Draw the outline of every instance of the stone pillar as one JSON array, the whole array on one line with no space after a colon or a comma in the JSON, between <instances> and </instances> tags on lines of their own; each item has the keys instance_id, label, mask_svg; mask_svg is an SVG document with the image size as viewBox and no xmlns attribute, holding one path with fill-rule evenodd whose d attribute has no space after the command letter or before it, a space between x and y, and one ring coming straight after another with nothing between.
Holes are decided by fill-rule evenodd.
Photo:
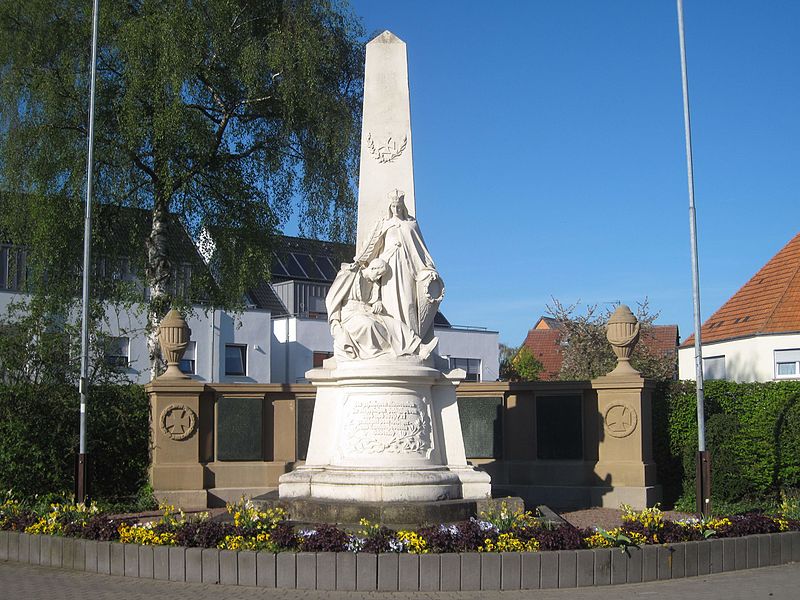
<instances>
[{"instance_id":1,"label":"stone pillar","mask_svg":"<svg viewBox=\"0 0 800 600\"><path fill-rule=\"evenodd\" d=\"M644 379L629 363L639 332L639 324L627 306L621 305L609 321L607 336L618 359L618 366L608 375L592 380L591 384L597 395L598 443L598 460L594 470L597 481L592 492L593 505L617 508L622 502L639 509L652 505L660 500L661 489L656 483L656 467L652 455L652 397L655 383Z\"/></svg>"},{"instance_id":2,"label":"stone pillar","mask_svg":"<svg viewBox=\"0 0 800 600\"><path fill-rule=\"evenodd\" d=\"M151 438L153 443L150 474L155 496L160 500L186 508L207 508L207 496L204 486L204 468L200 461L202 452L200 431L201 397L205 389L204 384L191 380L157 378L146 387L150 399L151 413Z\"/></svg>"},{"instance_id":3,"label":"stone pillar","mask_svg":"<svg viewBox=\"0 0 800 600\"><path fill-rule=\"evenodd\" d=\"M639 509L652 505L660 500L661 493L660 486L656 485L656 467L652 457L652 396L654 384L638 375L609 375L592 380L591 385L597 394L599 435L598 458L594 471L597 478L592 500L594 505L616 508L623 502Z\"/></svg>"},{"instance_id":4,"label":"stone pillar","mask_svg":"<svg viewBox=\"0 0 800 600\"><path fill-rule=\"evenodd\" d=\"M181 314L173 308L160 324L159 338L163 357L168 365L167 371L146 386L151 408L151 432L152 448L150 476L155 495L159 500L185 508L207 508L207 497L204 484L204 468L201 463L203 452L201 430L201 397L205 389L204 384L194 380L180 371L178 366L189 341L191 332Z\"/></svg>"}]
</instances>

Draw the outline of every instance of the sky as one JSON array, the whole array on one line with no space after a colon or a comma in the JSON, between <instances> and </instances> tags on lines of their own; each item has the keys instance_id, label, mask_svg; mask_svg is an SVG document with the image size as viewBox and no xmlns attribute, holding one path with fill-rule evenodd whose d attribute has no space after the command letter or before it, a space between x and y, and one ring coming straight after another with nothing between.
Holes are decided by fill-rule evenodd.
<instances>
[{"instance_id":1,"label":"sky","mask_svg":"<svg viewBox=\"0 0 800 600\"><path fill-rule=\"evenodd\" d=\"M554 297L566 304L638 303L647 298L651 310L661 312L657 323L678 324L682 340L693 331L688 199L676 5L673 0L566 0L554 1L351 0L352 9L362 20L367 36L388 28L408 44L417 219L448 290L441 309L451 323L496 329L502 342L518 346ZM800 187L800 1L686 0L684 4L693 135L702 319L707 318L800 230L798 194Z\"/></svg>"}]
</instances>

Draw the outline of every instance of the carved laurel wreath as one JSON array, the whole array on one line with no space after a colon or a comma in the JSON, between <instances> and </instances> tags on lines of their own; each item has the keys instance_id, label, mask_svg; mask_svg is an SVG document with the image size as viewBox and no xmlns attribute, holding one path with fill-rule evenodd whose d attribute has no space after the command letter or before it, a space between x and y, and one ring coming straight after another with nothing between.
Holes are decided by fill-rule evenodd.
<instances>
[{"instance_id":1,"label":"carved laurel wreath","mask_svg":"<svg viewBox=\"0 0 800 600\"><path fill-rule=\"evenodd\" d=\"M406 148L408 139L406 135L402 142L399 144L393 140L392 136L388 136L385 143L377 147L371 133L369 133L367 139L367 144L370 154L380 163L387 163L391 162L401 155Z\"/></svg>"}]
</instances>

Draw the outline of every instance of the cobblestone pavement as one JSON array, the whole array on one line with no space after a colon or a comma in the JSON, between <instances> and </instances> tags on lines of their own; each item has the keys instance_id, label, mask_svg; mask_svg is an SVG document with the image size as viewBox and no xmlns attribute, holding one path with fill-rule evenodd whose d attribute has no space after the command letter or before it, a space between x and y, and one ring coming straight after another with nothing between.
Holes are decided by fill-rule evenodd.
<instances>
[{"instance_id":1,"label":"cobblestone pavement","mask_svg":"<svg viewBox=\"0 0 800 600\"><path fill-rule=\"evenodd\" d=\"M512 592L369 593L272 590L245 587L163 582L84 573L0 561L0 600L151 600L163 598L170 600L195 600L218 599L243 600L259 598L312 599L383 599L411 598L439 600L484 598L560 600L572 599L587 600L615 598L640 598L732 600L797 600L800 596L800 563L669 581L590 588Z\"/></svg>"}]
</instances>

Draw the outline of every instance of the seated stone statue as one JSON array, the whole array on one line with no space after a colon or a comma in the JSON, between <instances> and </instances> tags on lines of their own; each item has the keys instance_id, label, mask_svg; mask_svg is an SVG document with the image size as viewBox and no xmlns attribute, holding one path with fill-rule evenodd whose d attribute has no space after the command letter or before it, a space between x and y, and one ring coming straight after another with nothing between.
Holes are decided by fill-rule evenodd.
<instances>
[{"instance_id":1,"label":"seated stone statue","mask_svg":"<svg viewBox=\"0 0 800 600\"><path fill-rule=\"evenodd\" d=\"M377 257L366 266L357 262L344 265L337 275L326 298L328 317L334 341L334 352L337 357L348 359L369 359L387 355L399 356L417 354L423 359L427 358L436 346L437 340L423 344L421 339L408 325L386 313L381 300L381 279L391 277L387 263Z\"/></svg>"}]
</instances>

